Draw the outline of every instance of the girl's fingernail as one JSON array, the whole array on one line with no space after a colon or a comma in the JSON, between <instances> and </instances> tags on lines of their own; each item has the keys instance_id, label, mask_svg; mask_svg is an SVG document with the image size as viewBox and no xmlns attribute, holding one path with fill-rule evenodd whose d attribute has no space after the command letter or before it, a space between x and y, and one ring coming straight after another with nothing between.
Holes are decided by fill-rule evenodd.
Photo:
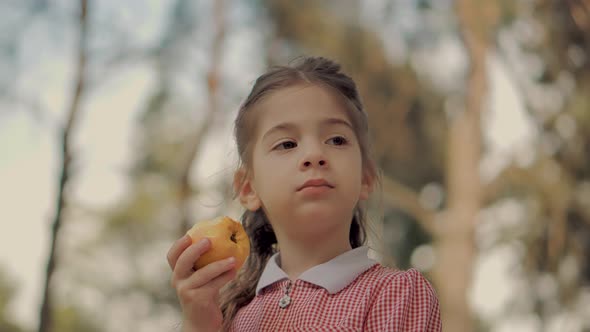
<instances>
[{"instance_id":1,"label":"girl's fingernail","mask_svg":"<svg viewBox=\"0 0 590 332\"><path fill-rule=\"evenodd\" d=\"M230 265L234 263L235 263L235 257L229 257L231 258L227 258L226 261L227 264Z\"/></svg>"},{"instance_id":2,"label":"girl's fingernail","mask_svg":"<svg viewBox=\"0 0 590 332\"><path fill-rule=\"evenodd\" d=\"M203 247L207 245L209 241L207 238L202 238L204 239L199 240L197 244L199 247Z\"/></svg>"}]
</instances>

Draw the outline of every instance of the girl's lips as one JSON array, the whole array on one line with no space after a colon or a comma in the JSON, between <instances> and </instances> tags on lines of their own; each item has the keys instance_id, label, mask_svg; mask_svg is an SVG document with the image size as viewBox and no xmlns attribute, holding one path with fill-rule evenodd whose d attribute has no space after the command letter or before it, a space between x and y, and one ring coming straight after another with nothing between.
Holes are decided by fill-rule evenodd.
<instances>
[{"instance_id":1,"label":"girl's lips","mask_svg":"<svg viewBox=\"0 0 590 332\"><path fill-rule=\"evenodd\" d=\"M303 188L298 192L305 195L310 195L314 196L316 195L320 195L329 191L332 190L332 187L324 185L320 186L308 186Z\"/></svg>"},{"instance_id":2,"label":"girl's lips","mask_svg":"<svg viewBox=\"0 0 590 332\"><path fill-rule=\"evenodd\" d=\"M300 191L304 189L315 188L320 188L329 189L333 188L333 185L332 185L327 181L323 179L311 179L307 181L303 184L303 185L297 188L297 191Z\"/></svg>"}]
</instances>

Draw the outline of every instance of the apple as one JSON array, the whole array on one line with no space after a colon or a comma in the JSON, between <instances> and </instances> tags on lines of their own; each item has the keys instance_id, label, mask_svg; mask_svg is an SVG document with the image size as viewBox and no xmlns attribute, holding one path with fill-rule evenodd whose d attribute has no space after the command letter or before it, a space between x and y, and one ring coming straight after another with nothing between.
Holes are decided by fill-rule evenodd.
<instances>
[{"instance_id":1,"label":"apple","mask_svg":"<svg viewBox=\"0 0 590 332\"><path fill-rule=\"evenodd\" d=\"M210 249L201 256L195 263L194 268L198 269L210 263L231 257L235 257L236 261L235 269L239 270L249 254L250 248L249 240L242 224L226 216L222 216L215 219L198 222L186 232L191 238L193 244L204 238L209 238L211 245Z\"/></svg>"}]
</instances>

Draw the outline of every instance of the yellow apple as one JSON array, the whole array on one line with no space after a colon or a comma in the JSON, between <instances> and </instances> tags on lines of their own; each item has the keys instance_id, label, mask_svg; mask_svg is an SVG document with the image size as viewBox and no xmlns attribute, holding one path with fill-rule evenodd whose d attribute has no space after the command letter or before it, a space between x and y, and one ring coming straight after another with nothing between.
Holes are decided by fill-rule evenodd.
<instances>
[{"instance_id":1,"label":"yellow apple","mask_svg":"<svg viewBox=\"0 0 590 332\"><path fill-rule=\"evenodd\" d=\"M209 238L211 245L210 249L201 256L195 263L194 268L198 269L210 263L231 257L235 257L236 261L235 269L239 270L249 254L250 248L249 240L242 224L226 216L222 216L212 220L202 221L195 224L187 233L191 238L193 244L204 238Z\"/></svg>"}]
</instances>

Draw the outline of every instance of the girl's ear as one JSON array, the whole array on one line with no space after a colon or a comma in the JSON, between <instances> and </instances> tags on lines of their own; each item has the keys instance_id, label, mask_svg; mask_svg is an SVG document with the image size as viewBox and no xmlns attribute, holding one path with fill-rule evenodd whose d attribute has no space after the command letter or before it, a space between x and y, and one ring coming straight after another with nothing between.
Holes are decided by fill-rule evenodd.
<instances>
[{"instance_id":1,"label":"girl's ear","mask_svg":"<svg viewBox=\"0 0 590 332\"><path fill-rule=\"evenodd\" d=\"M242 206L251 211L257 211L261 206L261 202L255 190L252 185L250 177L244 168L240 168L235 174L233 184L234 191L237 195Z\"/></svg>"},{"instance_id":2,"label":"girl's ear","mask_svg":"<svg viewBox=\"0 0 590 332\"><path fill-rule=\"evenodd\" d=\"M367 200L372 192L374 187L375 175L368 171L364 171L363 174L361 186L361 190L359 198L359 200Z\"/></svg>"}]
</instances>

